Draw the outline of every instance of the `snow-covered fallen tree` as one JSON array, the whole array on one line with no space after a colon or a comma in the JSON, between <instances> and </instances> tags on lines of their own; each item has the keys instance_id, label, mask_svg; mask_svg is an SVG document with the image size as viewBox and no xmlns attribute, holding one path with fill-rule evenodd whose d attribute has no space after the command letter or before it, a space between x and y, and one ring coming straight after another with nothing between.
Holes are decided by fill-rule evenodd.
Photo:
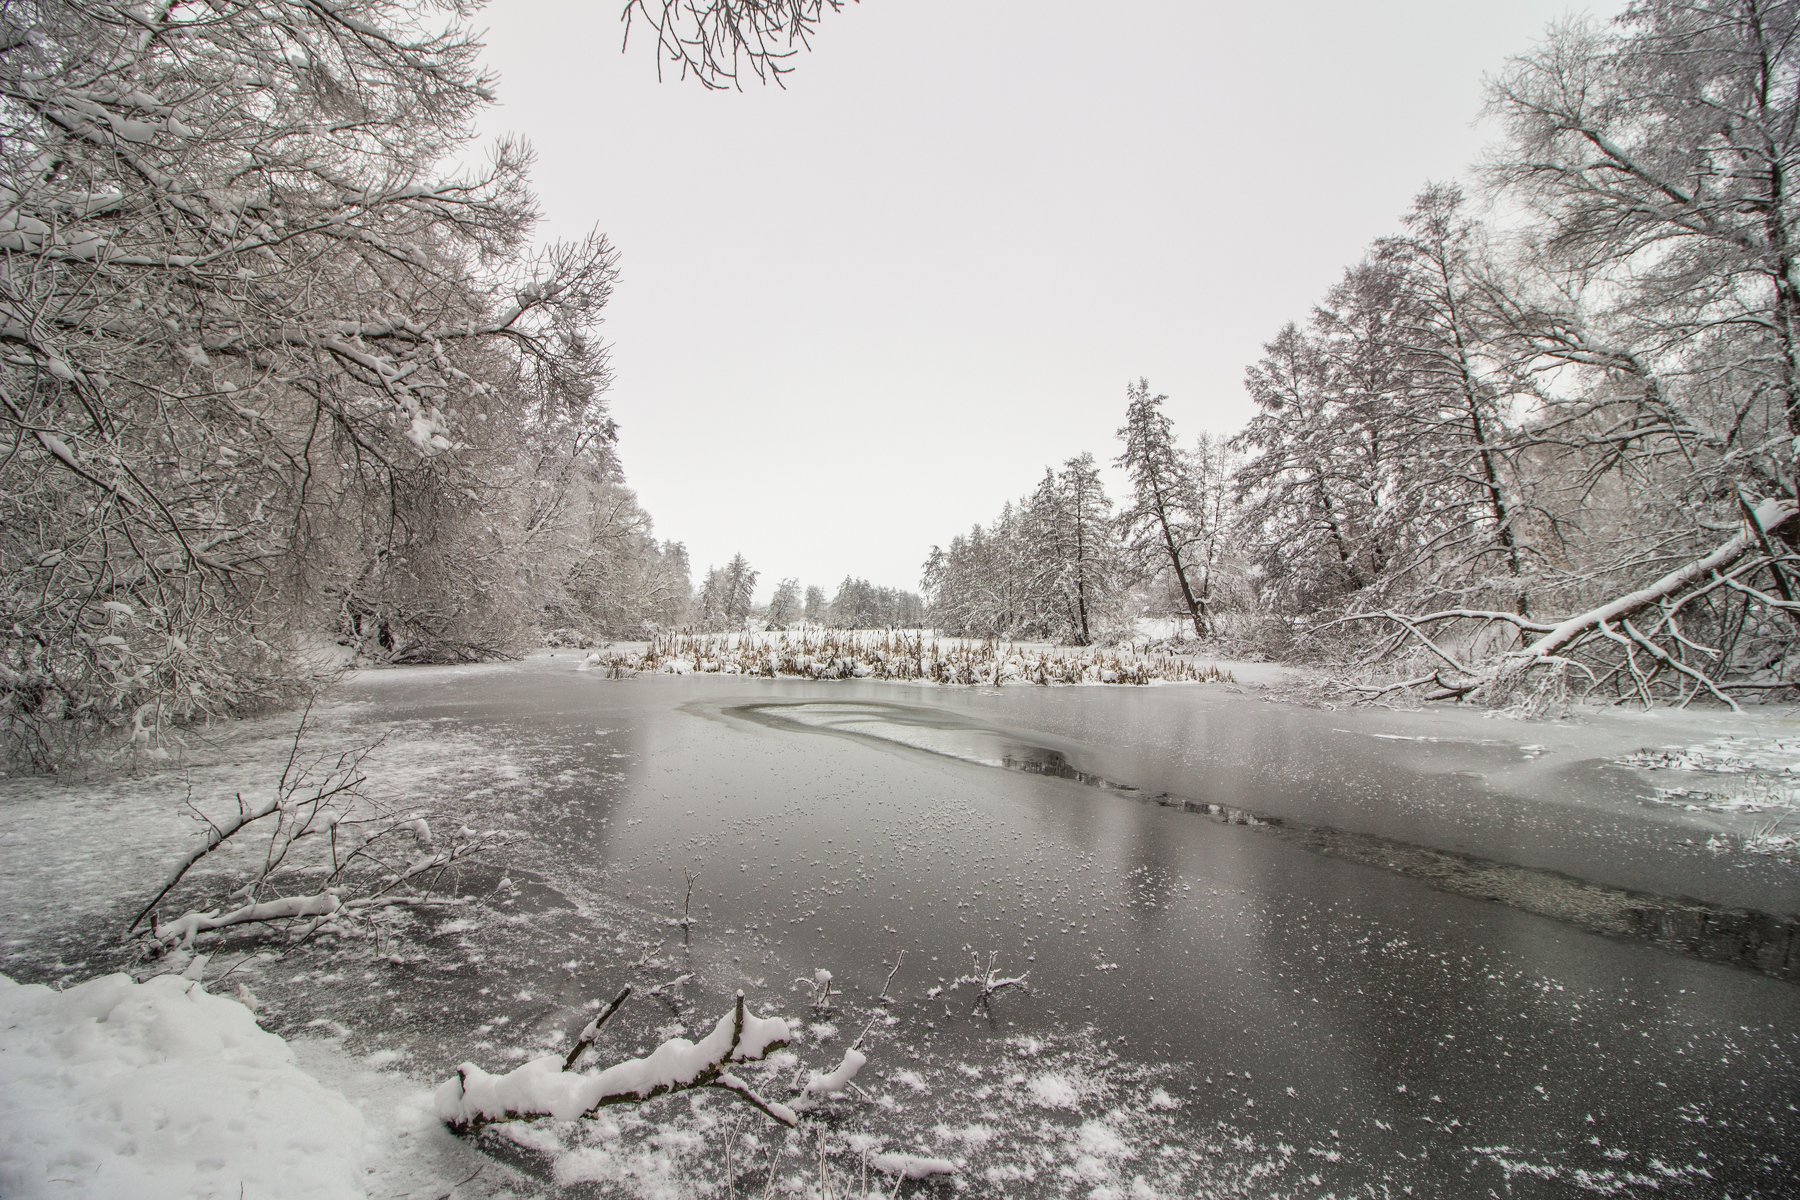
<instances>
[{"instance_id":1,"label":"snow-covered fallen tree","mask_svg":"<svg viewBox=\"0 0 1800 1200\"><path fill-rule=\"evenodd\" d=\"M1731 648L1750 622L1788 627L1775 645L1791 644L1800 609L1791 581L1800 576L1800 555L1786 545L1800 510L1792 500L1772 499L1744 507L1742 528L1704 553L1678 565L1651 582L1558 620L1532 619L1513 612L1457 608L1414 615L1390 610L1349 615L1330 625L1379 622L1397 631L1364 665L1372 667L1404 658L1425 659L1424 668L1390 682L1349 685L1366 699L1410 692L1427 699L1462 699L1506 703L1543 685L1565 688L1582 698L1606 696L1650 705L1660 700L1685 704L1705 695L1736 710L1734 695L1800 688L1800 680L1784 653L1771 661L1743 661ZM1499 627L1515 630L1515 648L1478 657L1466 648L1481 642L1473 633ZM1723 600L1735 616L1722 622L1717 614Z\"/></svg>"},{"instance_id":2,"label":"snow-covered fallen tree","mask_svg":"<svg viewBox=\"0 0 1800 1200\"><path fill-rule=\"evenodd\" d=\"M561 1120L591 1119L610 1106L642 1104L679 1093L713 1090L729 1093L784 1127L795 1129L807 1115L857 1090L854 1081L870 1060L862 1045L868 1030L847 1047L837 1064L827 1071L801 1069L791 1083L792 1094L786 1102L765 1096L739 1069L765 1060L788 1044L795 1029L785 1018L759 1016L750 1011L741 991L730 1008L698 1042L677 1036L661 1043L648 1054L593 1071L576 1069L602 1030L633 992L626 986L582 1028L568 1054L541 1056L503 1074L491 1074L473 1063L465 1063L435 1091L436 1114L456 1133L468 1135L495 1123L546 1118Z\"/></svg>"},{"instance_id":3,"label":"snow-covered fallen tree","mask_svg":"<svg viewBox=\"0 0 1800 1200\"><path fill-rule=\"evenodd\" d=\"M378 802L366 792L362 764L375 745L303 762L304 717L272 795L256 804L237 793L234 813L220 819L192 809L205 829L195 848L173 865L159 887L135 913L125 932L139 936L150 955L192 946L201 935L255 926L293 940L325 932L352 932L385 909L458 905L463 899L442 894L441 887L459 865L505 841L500 831L461 827L445 838L434 832L423 813ZM188 886L203 863L226 863L226 881L201 891L204 898L163 911L169 898L200 890Z\"/></svg>"},{"instance_id":4,"label":"snow-covered fallen tree","mask_svg":"<svg viewBox=\"0 0 1800 1200\"><path fill-rule=\"evenodd\" d=\"M870 1158L870 1165L879 1171L900 1180L917 1180L958 1174L960 1169L954 1161L945 1158L893 1152L878 1153Z\"/></svg>"}]
</instances>

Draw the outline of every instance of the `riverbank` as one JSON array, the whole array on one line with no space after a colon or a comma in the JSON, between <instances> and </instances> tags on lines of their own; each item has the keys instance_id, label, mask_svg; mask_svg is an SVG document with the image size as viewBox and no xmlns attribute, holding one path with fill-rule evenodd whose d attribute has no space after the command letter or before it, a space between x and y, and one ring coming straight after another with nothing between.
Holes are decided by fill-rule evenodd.
<instances>
[{"instance_id":1,"label":"riverbank","mask_svg":"<svg viewBox=\"0 0 1800 1200\"><path fill-rule=\"evenodd\" d=\"M21 1199L78 1194L94 1200L237 1200L243 1197L305 1197L309 1200L351 1200L368 1195L443 1194L441 1188L489 1169L478 1153L447 1134L416 1087L347 1056L335 1042L313 1038L290 1043L262 1029L247 1005L172 974L136 981L113 973L59 991L0 978L0 1122L0 1194Z\"/></svg>"}]
</instances>

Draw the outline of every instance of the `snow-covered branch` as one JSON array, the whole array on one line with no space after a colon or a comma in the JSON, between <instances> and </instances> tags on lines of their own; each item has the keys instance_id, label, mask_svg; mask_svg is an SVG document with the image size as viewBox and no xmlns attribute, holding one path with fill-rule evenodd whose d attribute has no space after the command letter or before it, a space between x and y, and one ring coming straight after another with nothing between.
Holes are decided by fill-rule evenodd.
<instances>
[{"instance_id":1,"label":"snow-covered branch","mask_svg":"<svg viewBox=\"0 0 1800 1200\"><path fill-rule=\"evenodd\" d=\"M1010 989L1029 992L1028 971L1016 976L1003 975L997 965L997 952L989 951L984 962L979 952L969 948L972 958L972 972L960 976L949 985L951 990L967 986L974 990L973 1008L989 1006L996 995Z\"/></svg>"},{"instance_id":2,"label":"snow-covered branch","mask_svg":"<svg viewBox=\"0 0 1800 1200\"><path fill-rule=\"evenodd\" d=\"M438 1116L457 1133L472 1133L493 1122L547 1117L563 1120L592 1117L607 1106L644 1103L671 1094L707 1088L728 1092L785 1126L794 1127L800 1118L790 1106L766 1099L732 1071L734 1067L759 1061L787 1044L792 1034L787 1020L760 1017L750 1012L740 991L733 1006L698 1043L677 1036L664 1042L643 1058L626 1060L593 1074L570 1069L576 1055L540 1057L499 1076L466 1062L436 1090L435 1103ZM599 1018L582 1035L589 1042L599 1023Z\"/></svg>"}]
</instances>

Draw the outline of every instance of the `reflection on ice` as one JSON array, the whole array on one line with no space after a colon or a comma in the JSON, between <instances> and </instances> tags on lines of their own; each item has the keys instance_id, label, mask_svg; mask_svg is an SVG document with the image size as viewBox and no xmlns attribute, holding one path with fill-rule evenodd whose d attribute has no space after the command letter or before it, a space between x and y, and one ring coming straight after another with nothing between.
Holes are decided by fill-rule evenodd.
<instances>
[{"instance_id":1,"label":"reflection on ice","mask_svg":"<svg viewBox=\"0 0 1800 1200\"><path fill-rule=\"evenodd\" d=\"M948 711L882 702L800 701L739 705L725 711L769 727L808 730L858 738L980 765L1061 779L1210 818L1221 823L1261 828L1319 853L1393 871L1448 892L1497 902L1609 936L1647 942L1707 961L1745 967L1785 981L1800 979L1800 918L1612 887L1558 872L1424 846L1373 834L1316 825L1166 791L1155 793L1081 769L1065 750L1035 744Z\"/></svg>"}]
</instances>

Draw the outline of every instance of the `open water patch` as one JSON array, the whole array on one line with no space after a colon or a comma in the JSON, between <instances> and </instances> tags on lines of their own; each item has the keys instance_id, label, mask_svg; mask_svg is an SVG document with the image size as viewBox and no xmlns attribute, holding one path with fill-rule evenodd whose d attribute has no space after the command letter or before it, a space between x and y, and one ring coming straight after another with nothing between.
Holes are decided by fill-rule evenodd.
<instances>
[{"instance_id":1,"label":"open water patch","mask_svg":"<svg viewBox=\"0 0 1800 1200\"><path fill-rule=\"evenodd\" d=\"M726 707L720 712L773 729L845 737L904 751L926 753L976 765L1065 780L1114 795L1205 817L1220 824L1252 827L1323 856L1344 859L1395 873L1448 893L1499 903L1609 937L1648 944L1707 962L1746 968L1785 982L1800 982L1800 918L1617 887L1559 872L1338 827L1315 824L1183 794L1146 789L1084 768L1077 752L1048 746L944 710L876 701L767 701Z\"/></svg>"}]
</instances>

